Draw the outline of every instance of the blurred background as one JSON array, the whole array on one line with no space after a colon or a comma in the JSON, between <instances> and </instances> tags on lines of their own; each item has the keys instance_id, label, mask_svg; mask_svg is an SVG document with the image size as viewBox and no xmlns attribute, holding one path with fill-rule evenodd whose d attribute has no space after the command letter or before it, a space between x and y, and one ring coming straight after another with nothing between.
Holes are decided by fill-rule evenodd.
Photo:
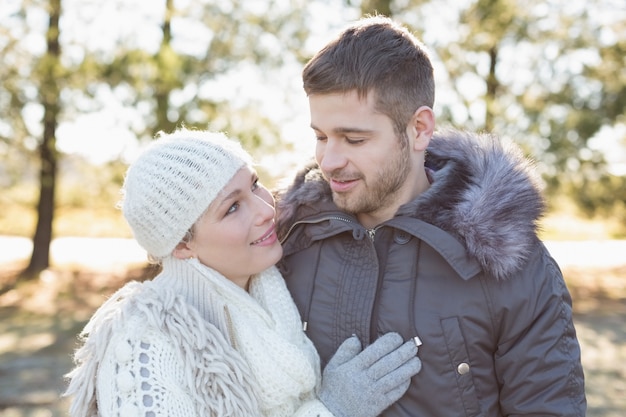
<instances>
[{"instance_id":1,"label":"blurred background","mask_svg":"<svg viewBox=\"0 0 626 417\"><path fill-rule=\"evenodd\" d=\"M626 317L626 7L621 0L111 0L1 0L0 11L0 416L64 416L69 402L60 399L78 334L95 308L127 280L151 278L156 272L134 241L116 205L126 166L159 130L170 131L180 125L221 130L238 139L258 159L261 178L269 188L277 187L314 153L315 139L309 128L307 99L301 88L300 69L309 58L348 23L370 12L388 15L407 25L426 44L435 65L437 92L435 110L438 125L492 132L521 146L542 175L549 210L542 223L541 236L561 266L574 300L575 320L582 347L590 417L616 417L626 415Z\"/></svg>"}]
</instances>

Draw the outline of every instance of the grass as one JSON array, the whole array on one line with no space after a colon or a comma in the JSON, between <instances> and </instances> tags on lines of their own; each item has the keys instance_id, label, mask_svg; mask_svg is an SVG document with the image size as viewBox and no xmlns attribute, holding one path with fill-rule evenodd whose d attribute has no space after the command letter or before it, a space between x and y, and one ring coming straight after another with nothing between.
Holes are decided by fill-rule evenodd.
<instances>
[{"instance_id":1,"label":"grass","mask_svg":"<svg viewBox=\"0 0 626 417\"><path fill-rule=\"evenodd\" d=\"M56 209L53 227L54 236L59 237L71 236L80 237L132 237L131 232L120 211L114 208L102 208L60 207ZM10 205L3 208L0 218L0 235L31 237L36 227L36 212L34 208L18 205Z\"/></svg>"}]
</instances>

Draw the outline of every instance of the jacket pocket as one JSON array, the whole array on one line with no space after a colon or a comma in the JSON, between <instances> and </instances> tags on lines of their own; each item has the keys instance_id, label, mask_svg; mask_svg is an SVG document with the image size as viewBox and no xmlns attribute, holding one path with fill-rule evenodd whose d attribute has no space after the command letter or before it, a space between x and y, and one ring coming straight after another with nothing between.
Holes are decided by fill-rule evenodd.
<instances>
[{"instance_id":1,"label":"jacket pocket","mask_svg":"<svg viewBox=\"0 0 626 417\"><path fill-rule=\"evenodd\" d=\"M459 393L467 417L472 417L480 415L480 406L478 400L472 375L472 366L458 320L456 317L441 319L441 324L449 357L451 367L456 376L456 380Z\"/></svg>"}]
</instances>

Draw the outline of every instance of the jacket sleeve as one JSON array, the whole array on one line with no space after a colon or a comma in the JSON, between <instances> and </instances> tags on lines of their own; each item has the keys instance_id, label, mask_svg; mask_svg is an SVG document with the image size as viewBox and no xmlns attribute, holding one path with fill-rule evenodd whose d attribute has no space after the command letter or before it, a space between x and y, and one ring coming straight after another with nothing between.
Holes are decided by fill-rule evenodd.
<instances>
[{"instance_id":1,"label":"jacket sleeve","mask_svg":"<svg viewBox=\"0 0 626 417\"><path fill-rule=\"evenodd\" d=\"M585 416L586 402L584 391L584 380L579 345L573 324L572 301L559 268L543 246L539 247L520 276L510 277L514 282L501 286L507 290L499 293L499 331L500 337L495 358L495 365L500 388L500 405L505 416L544 416L548 415L571 416Z\"/></svg>"}]
</instances>

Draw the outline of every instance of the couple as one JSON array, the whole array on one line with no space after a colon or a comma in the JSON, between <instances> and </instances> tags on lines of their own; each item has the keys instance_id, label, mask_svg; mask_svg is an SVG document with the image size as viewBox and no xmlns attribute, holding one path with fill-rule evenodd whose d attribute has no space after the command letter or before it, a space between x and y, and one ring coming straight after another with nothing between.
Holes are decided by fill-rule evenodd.
<instances>
[{"instance_id":1,"label":"couple","mask_svg":"<svg viewBox=\"0 0 626 417\"><path fill-rule=\"evenodd\" d=\"M435 133L433 69L424 48L406 29L381 16L359 20L315 55L303 70L304 89L309 98L312 128L317 138L316 163L301 172L291 186L273 196L258 181L248 154L222 134L184 130L161 136L128 168L121 207L137 241L164 267L153 281L126 284L95 313L83 332L84 343L75 355L76 367L70 374L71 416L341 416L488 416L535 415L584 416L586 405L580 351L572 321L571 300L558 267L536 236L536 225L544 205L528 164L518 152L490 137L453 131Z\"/></svg>"}]
</instances>

